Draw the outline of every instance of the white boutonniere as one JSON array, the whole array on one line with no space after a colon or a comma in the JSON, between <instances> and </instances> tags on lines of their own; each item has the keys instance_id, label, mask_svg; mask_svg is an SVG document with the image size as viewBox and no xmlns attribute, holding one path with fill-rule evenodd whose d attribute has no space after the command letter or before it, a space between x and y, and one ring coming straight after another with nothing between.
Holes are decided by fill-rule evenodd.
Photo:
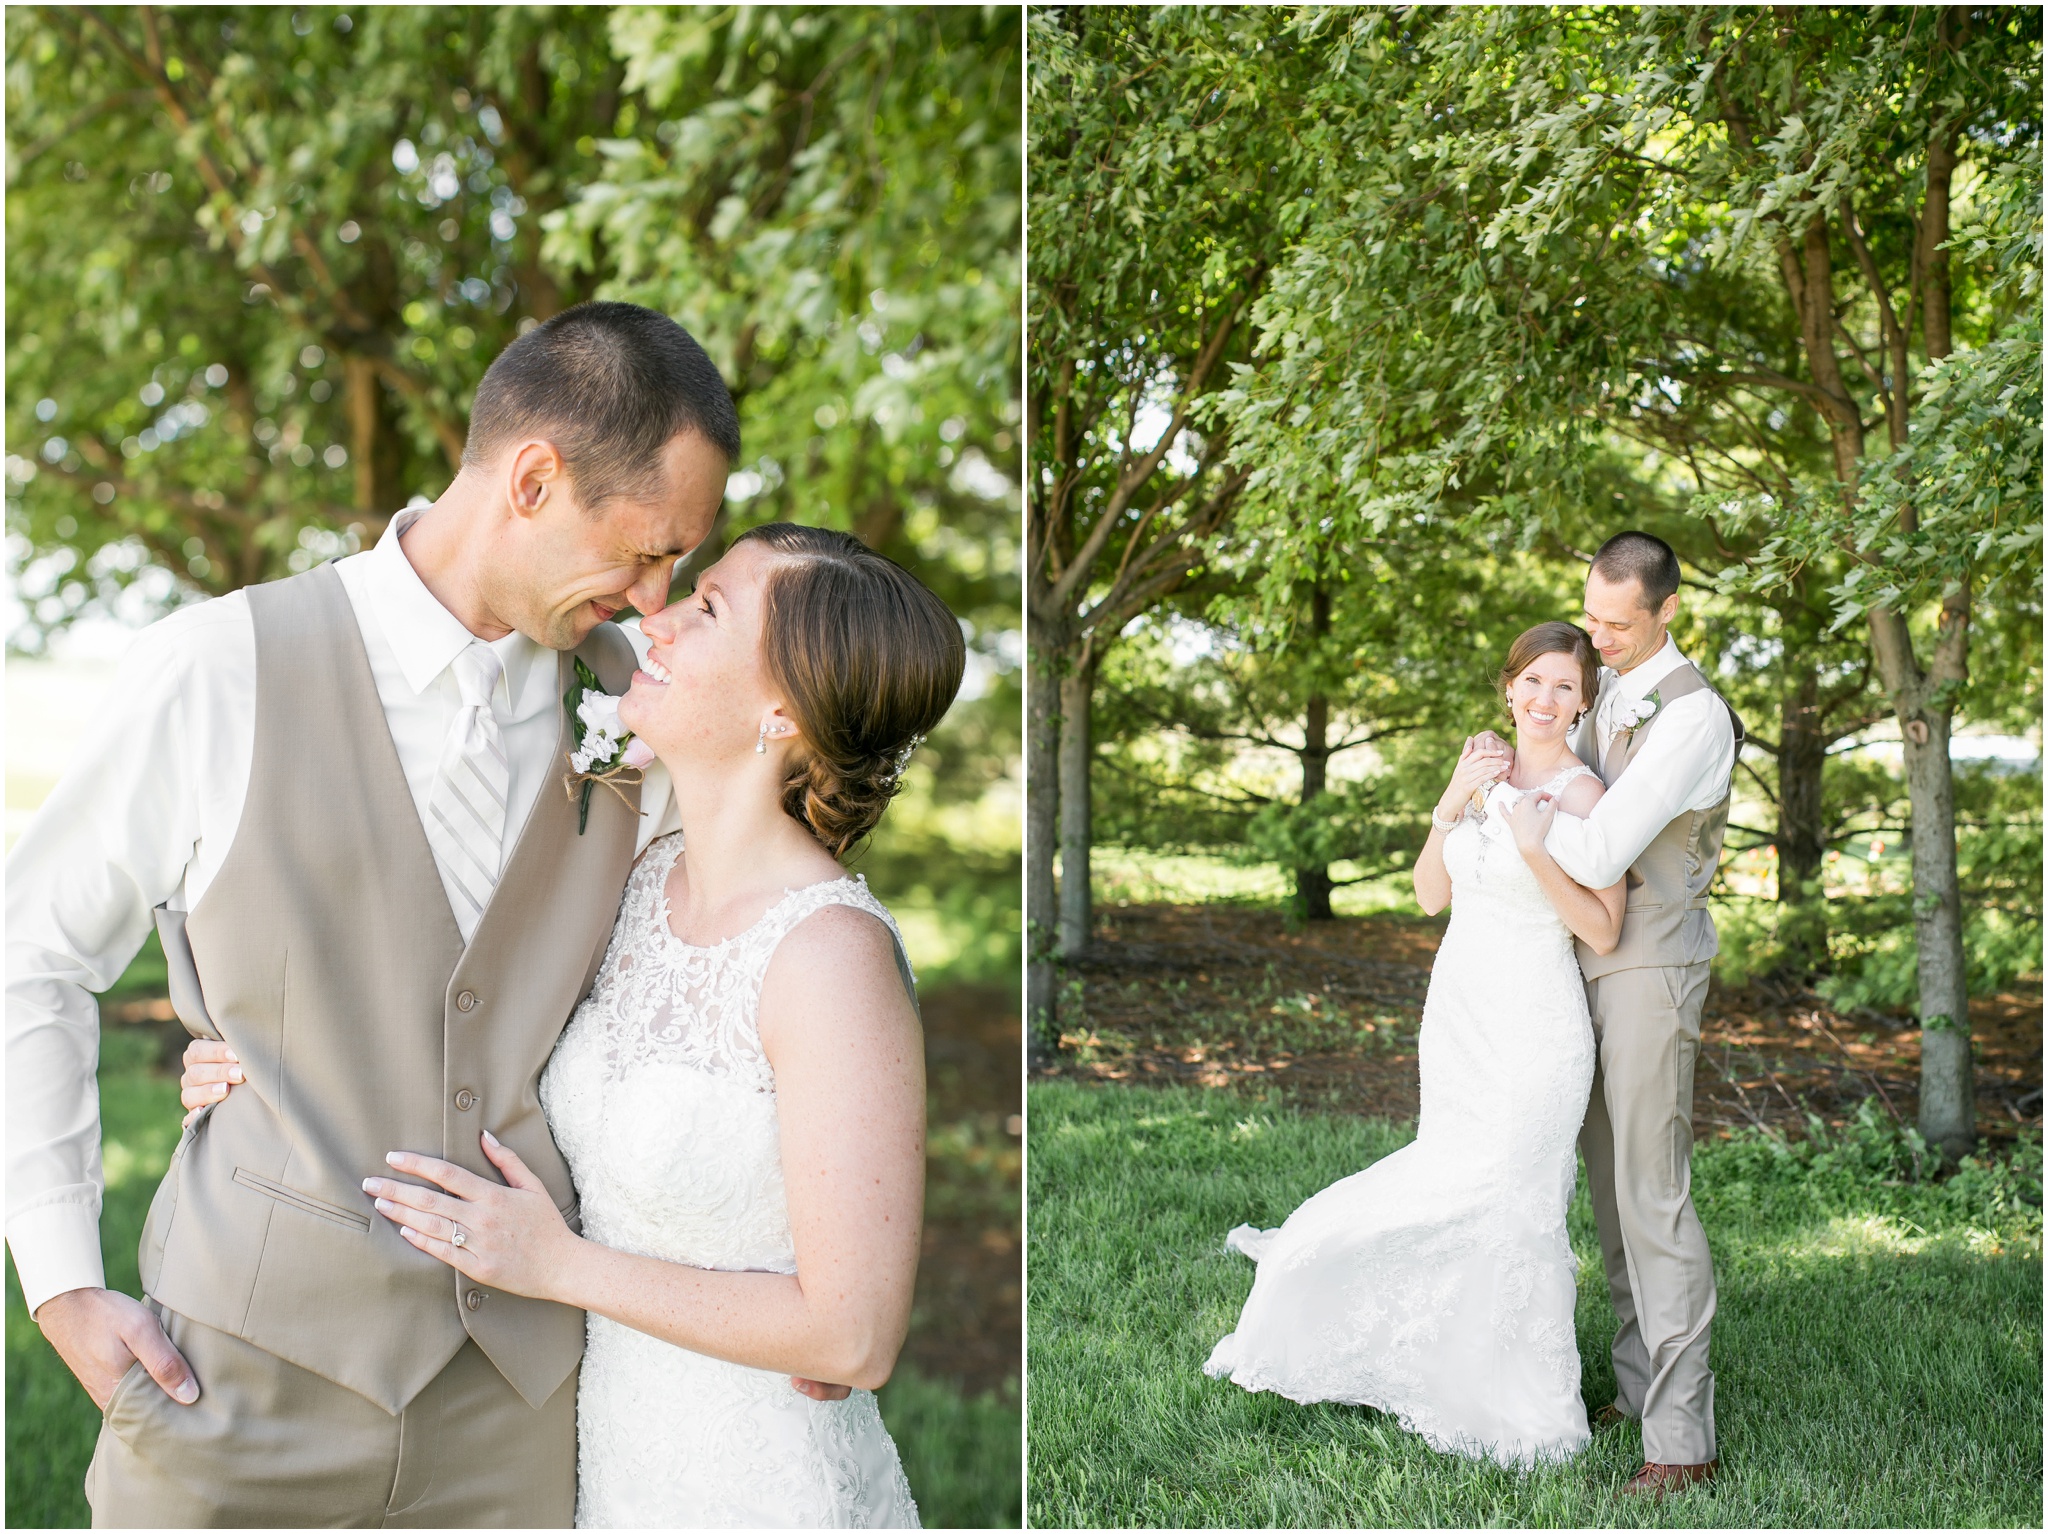
<instances>
[{"instance_id":1,"label":"white boutonniere","mask_svg":"<svg viewBox=\"0 0 2048 1534\"><path fill-rule=\"evenodd\" d=\"M1653 691L1643 699L1624 706L1620 711L1621 718L1616 730L1616 739L1631 740L1636 730L1652 718L1661 704L1660 689Z\"/></svg>"},{"instance_id":2,"label":"white boutonniere","mask_svg":"<svg viewBox=\"0 0 2048 1534\"><path fill-rule=\"evenodd\" d=\"M578 833L584 834L593 786L601 782L632 809L632 802L621 785L639 784L655 752L624 727L618 716L619 698L603 692L599 679L580 658L574 662L574 679L563 700L574 721L575 745L567 759L572 770L564 779L565 791L578 802Z\"/></svg>"}]
</instances>

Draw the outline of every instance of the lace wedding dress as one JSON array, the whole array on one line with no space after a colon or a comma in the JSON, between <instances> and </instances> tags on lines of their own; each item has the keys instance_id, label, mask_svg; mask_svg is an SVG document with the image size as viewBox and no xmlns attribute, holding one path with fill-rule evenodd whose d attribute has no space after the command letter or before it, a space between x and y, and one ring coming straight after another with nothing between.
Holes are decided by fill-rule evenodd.
<instances>
[{"instance_id":1,"label":"lace wedding dress","mask_svg":"<svg viewBox=\"0 0 2048 1534\"><path fill-rule=\"evenodd\" d=\"M594 987L565 1030L541 1082L542 1105L579 1190L584 1235L609 1247L712 1270L794 1273L796 1265L779 1150L775 1080L758 1038L756 1012L761 983L777 945L802 919L831 904L856 907L896 926L862 881L846 877L789 891L748 930L711 948L686 945L671 932L665 885L682 848L679 834L652 843L629 880L617 924ZM578 1527L918 1527L915 1503L871 1392L824 1404L798 1394L786 1374L714 1360L591 1313L579 1389Z\"/></svg>"},{"instance_id":2,"label":"lace wedding dress","mask_svg":"<svg viewBox=\"0 0 2048 1534\"><path fill-rule=\"evenodd\" d=\"M1576 1261L1564 1221L1576 1177L1575 1141L1588 1103L1595 1045L1572 941L1513 842L1505 818L1521 792L1503 784L1492 787L1484 820L1469 815L1445 838L1444 857L1453 885L1452 917L1435 960L1420 1032L1421 1111L1413 1143L1313 1196L1274 1231L1238 1226L1227 1242L1259 1265L1236 1332L1218 1342L1205 1370L1254 1391L1273 1391L1300 1402L1344 1401L1387 1410L1437 1450L1517 1466L1569 1457L1589 1442L1574 1329ZM1590 769L1575 766L1544 785L1553 794Z\"/></svg>"}]
</instances>

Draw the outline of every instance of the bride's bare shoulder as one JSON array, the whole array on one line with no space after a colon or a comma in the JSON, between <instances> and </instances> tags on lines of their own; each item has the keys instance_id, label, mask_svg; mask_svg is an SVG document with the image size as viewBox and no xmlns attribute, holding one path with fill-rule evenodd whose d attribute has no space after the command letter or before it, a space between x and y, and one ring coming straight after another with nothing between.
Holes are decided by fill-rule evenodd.
<instances>
[{"instance_id":1,"label":"bride's bare shoulder","mask_svg":"<svg viewBox=\"0 0 2048 1534\"><path fill-rule=\"evenodd\" d=\"M896 937L886 922L863 901L831 901L805 914L779 941L763 978L759 1015L764 1045L772 1050L777 1040L798 1032L814 1036L843 1028L853 1035L893 1032L907 1022L915 1028L915 1012L909 1003L896 952ZM834 1020L833 1028L819 1028L825 1018Z\"/></svg>"},{"instance_id":2,"label":"bride's bare shoulder","mask_svg":"<svg viewBox=\"0 0 2048 1534\"><path fill-rule=\"evenodd\" d=\"M1597 774L1589 770L1576 777L1561 790L1558 796L1558 807L1560 811L1584 818L1607 791Z\"/></svg>"}]
</instances>

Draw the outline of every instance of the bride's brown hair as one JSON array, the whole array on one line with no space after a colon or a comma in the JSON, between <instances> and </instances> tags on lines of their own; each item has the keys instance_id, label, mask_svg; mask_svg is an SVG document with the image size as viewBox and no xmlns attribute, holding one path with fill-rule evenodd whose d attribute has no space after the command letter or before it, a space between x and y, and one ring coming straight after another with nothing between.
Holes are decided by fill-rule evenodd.
<instances>
[{"instance_id":1,"label":"bride's brown hair","mask_svg":"<svg viewBox=\"0 0 2048 1534\"><path fill-rule=\"evenodd\" d=\"M898 790L907 756L944 715L962 683L965 648L959 621L938 597L907 571L846 533L788 523L753 527L734 543L758 542L778 556L767 573L763 637L764 659L798 730L799 744L783 786L782 806L837 857L872 829Z\"/></svg>"},{"instance_id":2,"label":"bride's brown hair","mask_svg":"<svg viewBox=\"0 0 2048 1534\"><path fill-rule=\"evenodd\" d=\"M1560 620L1538 624L1519 635L1511 645L1497 684L1504 698L1511 692L1514 680L1539 657L1551 653L1567 654L1579 663L1582 679L1582 705L1574 723L1594 704L1598 693L1600 658L1587 632L1572 623ZM1507 706L1512 720L1512 705Z\"/></svg>"}]
</instances>

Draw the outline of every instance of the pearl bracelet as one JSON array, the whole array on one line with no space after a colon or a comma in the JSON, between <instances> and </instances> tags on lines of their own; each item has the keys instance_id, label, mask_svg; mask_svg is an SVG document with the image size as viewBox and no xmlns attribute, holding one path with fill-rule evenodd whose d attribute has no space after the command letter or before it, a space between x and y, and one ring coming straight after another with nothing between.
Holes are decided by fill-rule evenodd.
<instances>
[{"instance_id":1,"label":"pearl bracelet","mask_svg":"<svg viewBox=\"0 0 2048 1534\"><path fill-rule=\"evenodd\" d=\"M1437 811L1433 808L1431 814L1431 824L1437 831L1448 835L1460 824L1463 818L1462 814L1453 818L1447 823L1439 817Z\"/></svg>"}]
</instances>

